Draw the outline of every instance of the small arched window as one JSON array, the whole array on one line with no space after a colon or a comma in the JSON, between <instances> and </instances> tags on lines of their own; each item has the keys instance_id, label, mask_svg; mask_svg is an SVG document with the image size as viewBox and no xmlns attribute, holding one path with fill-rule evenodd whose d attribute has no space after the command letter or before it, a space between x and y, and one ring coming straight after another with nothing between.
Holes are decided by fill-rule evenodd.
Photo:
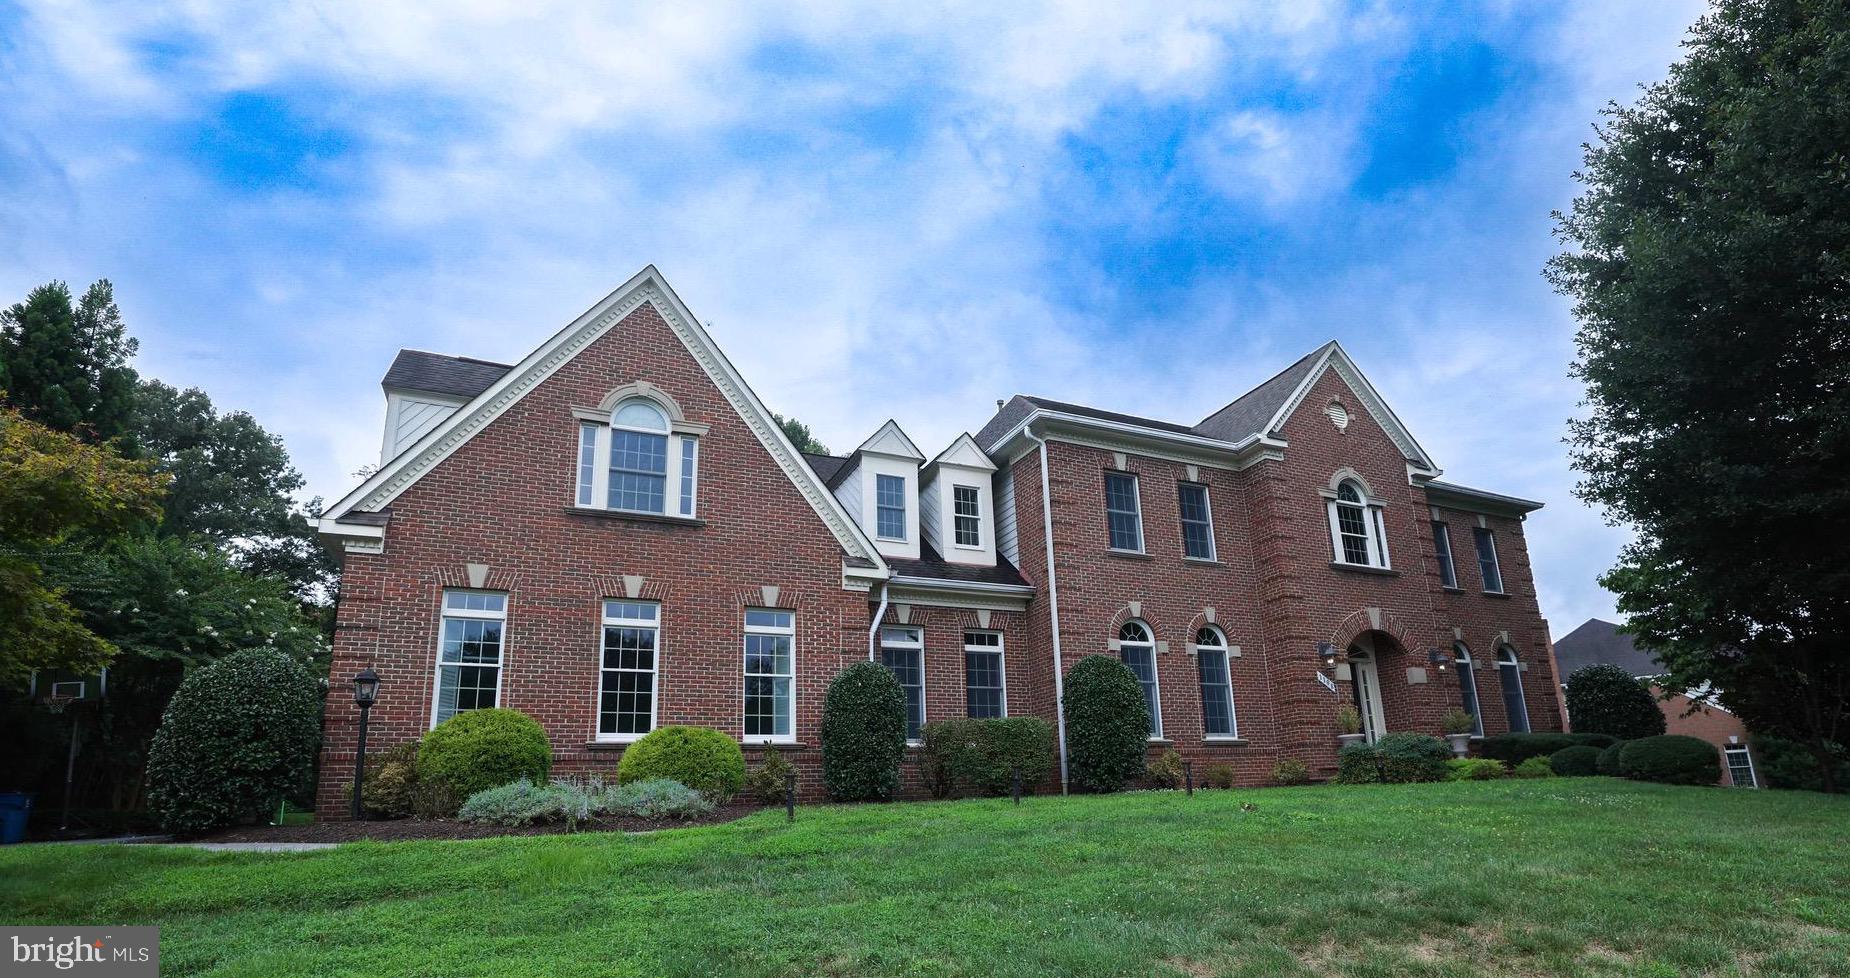
<instances>
[{"instance_id":1,"label":"small arched window","mask_svg":"<svg viewBox=\"0 0 1850 978\"><path fill-rule=\"evenodd\" d=\"M1498 651L1498 671L1510 732L1526 732L1530 730L1529 717L1522 689L1520 668L1515 651L1505 644Z\"/></svg>"},{"instance_id":2,"label":"small arched window","mask_svg":"<svg viewBox=\"0 0 1850 978\"><path fill-rule=\"evenodd\" d=\"M1198 672L1202 703L1204 736L1210 738L1237 738L1237 724L1231 683L1229 649L1225 636L1218 628L1210 625L1200 629L1195 638Z\"/></svg>"},{"instance_id":3,"label":"small arched window","mask_svg":"<svg viewBox=\"0 0 1850 978\"><path fill-rule=\"evenodd\" d=\"M603 424L588 419L581 421L578 451L576 502L578 506L648 514L694 517L698 461L698 440L691 431L680 430L674 419L680 417L649 396L631 396L617 403Z\"/></svg>"},{"instance_id":4,"label":"small arched window","mask_svg":"<svg viewBox=\"0 0 1850 978\"><path fill-rule=\"evenodd\" d=\"M1344 479L1328 497L1328 513L1335 561L1342 564L1385 568L1389 566L1381 504L1368 499L1362 487L1353 479Z\"/></svg>"},{"instance_id":5,"label":"small arched window","mask_svg":"<svg viewBox=\"0 0 1850 978\"><path fill-rule=\"evenodd\" d=\"M1160 707L1160 693L1155 660L1155 646L1149 627L1139 620L1130 620L1121 627L1118 638L1121 661L1133 672L1142 688L1149 715L1149 737L1154 740L1163 736Z\"/></svg>"},{"instance_id":6,"label":"small arched window","mask_svg":"<svg viewBox=\"0 0 1850 978\"><path fill-rule=\"evenodd\" d=\"M1480 737L1484 735L1482 717L1474 671L1474 664L1467 646L1462 642L1458 642L1454 645L1456 670L1460 687L1462 709L1473 717L1473 735Z\"/></svg>"}]
</instances>

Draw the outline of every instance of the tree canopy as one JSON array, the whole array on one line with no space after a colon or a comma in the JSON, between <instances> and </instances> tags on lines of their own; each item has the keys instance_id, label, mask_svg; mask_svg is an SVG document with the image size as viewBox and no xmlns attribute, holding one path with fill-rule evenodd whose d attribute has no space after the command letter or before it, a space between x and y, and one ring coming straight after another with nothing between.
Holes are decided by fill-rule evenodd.
<instances>
[{"instance_id":1,"label":"tree canopy","mask_svg":"<svg viewBox=\"0 0 1850 978\"><path fill-rule=\"evenodd\" d=\"M92 284L74 306L69 288L61 281L34 288L22 302L0 312L0 387L6 402L27 418L57 430L73 432L91 441L103 441L125 435L134 401L137 373L127 364L136 352L137 342L128 336L107 279Z\"/></svg>"},{"instance_id":2,"label":"tree canopy","mask_svg":"<svg viewBox=\"0 0 1850 978\"><path fill-rule=\"evenodd\" d=\"M793 417L786 417L773 412L772 417L796 449L800 452L823 455L830 454L828 448L815 437L807 425Z\"/></svg>"},{"instance_id":3,"label":"tree canopy","mask_svg":"<svg viewBox=\"0 0 1850 978\"><path fill-rule=\"evenodd\" d=\"M1577 177L1586 187L1557 225L1570 250L1551 260L1549 278L1572 301L1580 325L1574 374L1587 384L1586 415L1571 422L1573 461L1584 477L1579 492L1637 535L1602 583L1617 593L1631 632L1669 668L1671 686L1708 690L1755 728L1805 739L1823 759L1827 741L1844 737L1850 696L1850 563L1842 558L1850 527L1850 185L1845 177L1850 118L1850 7L1823 0L1720 0L1692 30L1684 59L1631 106L1609 105Z\"/></svg>"}]
</instances>

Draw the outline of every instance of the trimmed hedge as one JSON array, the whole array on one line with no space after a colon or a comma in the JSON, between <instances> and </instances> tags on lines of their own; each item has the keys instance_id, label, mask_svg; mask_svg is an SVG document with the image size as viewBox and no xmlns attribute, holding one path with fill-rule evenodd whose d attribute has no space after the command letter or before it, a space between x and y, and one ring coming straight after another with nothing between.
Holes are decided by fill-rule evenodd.
<instances>
[{"instance_id":1,"label":"trimmed hedge","mask_svg":"<svg viewBox=\"0 0 1850 978\"><path fill-rule=\"evenodd\" d=\"M1455 758L1447 762L1448 773L1447 780L1454 781L1467 781L1500 779L1509 775L1509 769L1502 761L1486 758Z\"/></svg>"},{"instance_id":2,"label":"trimmed hedge","mask_svg":"<svg viewBox=\"0 0 1850 978\"><path fill-rule=\"evenodd\" d=\"M1594 776L1598 774L1598 763L1603 752L1601 748L1584 745L1566 747L1550 756L1549 763L1554 773L1561 776L1572 777Z\"/></svg>"},{"instance_id":3,"label":"trimmed hedge","mask_svg":"<svg viewBox=\"0 0 1850 978\"><path fill-rule=\"evenodd\" d=\"M1665 734L1666 722L1657 700L1642 683L1625 670L1615 665L1597 664L1578 669L1567 678L1565 686L1565 702L1571 724L1576 732L1606 734L1622 739L1634 739Z\"/></svg>"},{"instance_id":4,"label":"trimmed hedge","mask_svg":"<svg viewBox=\"0 0 1850 978\"><path fill-rule=\"evenodd\" d=\"M552 760L551 745L542 727L532 717L513 709L491 708L459 712L424 735L418 754L417 769L419 780L426 790L451 798L448 815L476 792L513 783L523 778L535 784L545 784Z\"/></svg>"},{"instance_id":5,"label":"trimmed hedge","mask_svg":"<svg viewBox=\"0 0 1850 978\"><path fill-rule=\"evenodd\" d=\"M900 783L900 767L906 747L906 708L903 690L890 671L875 662L865 661L848 666L832 680L825 696L820 732L825 790L837 801L889 800L897 791Z\"/></svg>"},{"instance_id":6,"label":"trimmed hedge","mask_svg":"<svg viewBox=\"0 0 1850 978\"><path fill-rule=\"evenodd\" d=\"M1482 756L1504 761L1513 766L1531 757L1548 756L1569 746L1591 746L1603 749L1616 741L1611 735L1596 733L1544 733L1514 733L1487 737L1480 743L1479 752Z\"/></svg>"},{"instance_id":7,"label":"trimmed hedge","mask_svg":"<svg viewBox=\"0 0 1850 978\"><path fill-rule=\"evenodd\" d=\"M1772 788L1817 791L1824 791L1821 765L1811 747L1802 742L1770 736L1756 735L1750 741L1756 772L1765 785ZM1827 742L1827 748L1833 759L1837 792L1850 792L1850 749L1839 743Z\"/></svg>"},{"instance_id":8,"label":"trimmed hedge","mask_svg":"<svg viewBox=\"0 0 1850 978\"><path fill-rule=\"evenodd\" d=\"M1548 757L1536 756L1525 760L1514 768L1513 775L1518 778L1548 778L1556 776Z\"/></svg>"},{"instance_id":9,"label":"trimmed hedge","mask_svg":"<svg viewBox=\"0 0 1850 978\"><path fill-rule=\"evenodd\" d=\"M1087 791L1114 792L1144 773L1150 720L1142 689L1133 673L1118 659L1103 655L1082 656L1065 678L1063 709L1067 732L1069 776L1073 784Z\"/></svg>"},{"instance_id":10,"label":"trimmed hedge","mask_svg":"<svg viewBox=\"0 0 1850 978\"><path fill-rule=\"evenodd\" d=\"M170 699L150 748L146 771L149 808L167 831L194 834L229 826L274 812L280 799L307 787L319 741L323 692L320 684L301 663L276 650L260 649L237 652L189 673Z\"/></svg>"},{"instance_id":11,"label":"trimmed hedge","mask_svg":"<svg viewBox=\"0 0 1850 978\"><path fill-rule=\"evenodd\" d=\"M1620 776L1619 758L1626 741L1620 740L1602 750L1596 764L1596 770L1599 775L1615 777Z\"/></svg>"},{"instance_id":12,"label":"trimmed hedge","mask_svg":"<svg viewBox=\"0 0 1850 978\"><path fill-rule=\"evenodd\" d=\"M1449 772L1448 762L1454 758L1449 746L1437 737L1414 733L1392 733L1382 737L1373 744L1359 743L1346 745L1340 750L1337 781L1341 783L1404 783L1445 781Z\"/></svg>"},{"instance_id":13,"label":"trimmed hedge","mask_svg":"<svg viewBox=\"0 0 1850 978\"><path fill-rule=\"evenodd\" d=\"M922 757L928 785L935 797L943 797L959 786L996 797L1012 792L1014 769L1020 770L1024 792L1030 791L1051 773L1054 763L1054 729L1039 717L985 718L962 718L933 722L922 727L923 748Z\"/></svg>"},{"instance_id":14,"label":"trimmed hedge","mask_svg":"<svg viewBox=\"0 0 1850 978\"><path fill-rule=\"evenodd\" d=\"M1719 750L1714 745L1697 738L1679 735L1663 735L1628 741L1620 752L1619 763L1621 775L1629 779L1681 785L1714 785L1720 781Z\"/></svg>"},{"instance_id":15,"label":"trimmed hedge","mask_svg":"<svg viewBox=\"0 0 1850 978\"><path fill-rule=\"evenodd\" d=\"M717 804L725 804L745 786L745 764L741 747L731 736L711 728L683 725L669 725L653 730L625 749L618 765L617 780L618 784L655 780L671 780L698 791Z\"/></svg>"}]
</instances>

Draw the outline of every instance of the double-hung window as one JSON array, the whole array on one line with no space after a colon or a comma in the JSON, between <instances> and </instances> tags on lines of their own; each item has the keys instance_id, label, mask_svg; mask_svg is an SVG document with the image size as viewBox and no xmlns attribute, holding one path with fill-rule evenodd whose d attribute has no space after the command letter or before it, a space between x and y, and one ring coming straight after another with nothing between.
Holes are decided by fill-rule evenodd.
<instances>
[{"instance_id":1,"label":"double-hung window","mask_svg":"<svg viewBox=\"0 0 1850 978\"><path fill-rule=\"evenodd\" d=\"M1443 587L1456 588L1458 584L1448 525L1436 520L1431 523L1435 553Z\"/></svg>"},{"instance_id":2,"label":"double-hung window","mask_svg":"<svg viewBox=\"0 0 1850 978\"><path fill-rule=\"evenodd\" d=\"M904 477L894 475L878 474L876 478L876 492L877 536L882 539L903 540L907 539L906 526L906 481Z\"/></svg>"},{"instance_id":3,"label":"double-hung window","mask_svg":"<svg viewBox=\"0 0 1850 978\"><path fill-rule=\"evenodd\" d=\"M1348 565L1385 568L1390 567L1381 505L1366 499L1356 482L1347 480L1340 483L1327 504L1335 562Z\"/></svg>"},{"instance_id":4,"label":"double-hung window","mask_svg":"<svg viewBox=\"0 0 1850 978\"><path fill-rule=\"evenodd\" d=\"M1488 593L1500 594L1504 591L1493 532L1486 528L1480 527L1474 529L1477 555L1484 591Z\"/></svg>"},{"instance_id":5,"label":"double-hung window","mask_svg":"<svg viewBox=\"0 0 1850 978\"><path fill-rule=\"evenodd\" d=\"M1218 629L1211 626L1200 629L1196 637L1196 652L1203 713L1204 737L1231 739L1237 737L1237 726L1231 684L1229 650L1225 637Z\"/></svg>"},{"instance_id":6,"label":"double-hung window","mask_svg":"<svg viewBox=\"0 0 1850 978\"><path fill-rule=\"evenodd\" d=\"M982 546L979 492L977 487L953 485L953 498L954 541L957 546L977 548Z\"/></svg>"},{"instance_id":7,"label":"double-hung window","mask_svg":"<svg viewBox=\"0 0 1850 978\"><path fill-rule=\"evenodd\" d=\"M1529 733L1530 723L1522 688L1520 667L1514 650L1505 645L1498 652L1498 672L1510 733Z\"/></svg>"},{"instance_id":8,"label":"double-hung window","mask_svg":"<svg viewBox=\"0 0 1850 978\"><path fill-rule=\"evenodd\" d=\"M925 712L922 630L915 627L885 627L881 633L881 653L883 665L890 670L898 681L905 695L906 715L906 739L914 744L920 741Z\"/></svg>"},{"instance_id":9,"label":"double-hung window","mask_svg":"<svg viewBox=\"0 0 1850 978\"><path fill-rule=\"evenodd\" d=\"M598 740L627 741L639 738L654 728L657 698L656 680L659 660L659 606L653 603L611 599L603 602L602 641L598 715Z\"/></svg>"},{"instance_id":10,"label":"double-hung window","mask_svg":"<svg viewBox=\"0 0 1850 978\"><path fill-rule=\"evenodd\" d=\"M998 718L1007 716L1002 634L996 632L980 631L968 631L964 634L967 716L974 718Z\"/></svg>"},{"instance_id":11,"label":"double-hung window","mask_svg":"<svg viewBox=\"0 0 1850 978\"><path fill-rule=\"evenodd\" d=\"M1468 648L1462 641L1454 645L1456 670L1460 687L1462 709L1472 716L1473 724L1472 734L1481 738L1484 734L1483 725L1473 662Z\"/></svg>"},{"instance_id":12,"label":"double-hung window","mask_svg":"<svg viewBox=\"0 0 1850 978\"><path fill-rule=\"evenodd\" d=\"M506 597L504 593L447 589L443 594L436 687L431 720L433 727L462 711L498 706L503 661Z\"/></svg>"},{"instance_id":13,"label":"double-hung window","mask_svg":"<svg viewBox=\"0 0 1850 978\"><path fill-rule=\"evenodd\" d=\"M744 645L744 734L747 739L786 742L793 741L794 651L794 611L767 609L747 609L745 619Z\"/></svg>"},{"instance_id":14,"label":"double-hung window","mask_svg":"<svg viewBox=\"0 0 1850 978\"><path fill-rule=\"evenodd\" d=\"M1136 677L1143 691L1149 715L1148 737L1154 740L1162 737L1159 683L1156 668L1155 645L1148 627L1139 621L1131 620L1120 627L1119 648L1121 660Z\"/></svg>"},{"instance_id":15,"label":"double-hung window","mask_svg":"<svg viewBox=\"0 0 1850 978\"><path fill-rule=\"evenodd\" d=\"M677 429L659 403L646 397L631 397L618 404L605 423L581 420L577 450L575 503L580 507L644 514L693 517L696 511L698 472L698 439L689 431Z\"/></svg>"},{"instance_id":16,"label":"double-hung window","mask_svg":"<svg viewBox=\"0 0 1850 978\"><path fill-rule=\"evenodd\" d=\"M1179 484L1179 501L1184 553L1186 558L1210 561L1215 560L1215 548L1207 486L1196 483L1184 482Z\"/></svg>"},{"instance_id":17,"label":"double-hung window","mask_svg":"<svg viewBox=\"0 0 1850 978\"><path fill-rule=\"evenodd\" d=\"M1136 474L1124 472L1107 472L1105 476L1106 504L1110 548L1114 550L1141 553L1143 549L1138 480Z\"/></svg>"}]
</instances>

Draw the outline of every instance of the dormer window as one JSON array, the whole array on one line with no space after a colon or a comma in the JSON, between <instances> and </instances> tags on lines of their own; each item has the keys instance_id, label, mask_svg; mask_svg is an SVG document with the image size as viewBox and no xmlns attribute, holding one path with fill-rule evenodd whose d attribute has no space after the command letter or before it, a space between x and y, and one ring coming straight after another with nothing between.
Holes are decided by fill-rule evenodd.
<instances>
[{"instance_id":1,"label":"dormer window","mask_svg":"<svg viewBox=\"0 0 1850 978\"><path fill-rule=\"evenodd\" d=\"M964 547L981 547L980 497L977 486L953 486L954 522L954 537L956 545Z\"/></svg>"},{"instance_id":2,"label":"dormer window","mask_svg":"<svg viewBox=\"0 0 1850 978\"><path fill-rule=\"evenodd\" d=\"M622 397L600 420L592 420L589 411L581 411L576 463L576 506L617 512L693 518L696 511L698 473L698 433L704 426L679 424L679 414L651 396Z\"/></svg>"},{"instance_id":3,"label":"dormer window","mask_svg":"<svg viewBox=\"0 0 1850 978\"><path fill-rule=\"evenodd\" d=\"M902 541L906 539L906 480L900 476L881 474L877 476L876 500L877 512L877 534L881 539Z\"/></svg>"}]
</instances>

